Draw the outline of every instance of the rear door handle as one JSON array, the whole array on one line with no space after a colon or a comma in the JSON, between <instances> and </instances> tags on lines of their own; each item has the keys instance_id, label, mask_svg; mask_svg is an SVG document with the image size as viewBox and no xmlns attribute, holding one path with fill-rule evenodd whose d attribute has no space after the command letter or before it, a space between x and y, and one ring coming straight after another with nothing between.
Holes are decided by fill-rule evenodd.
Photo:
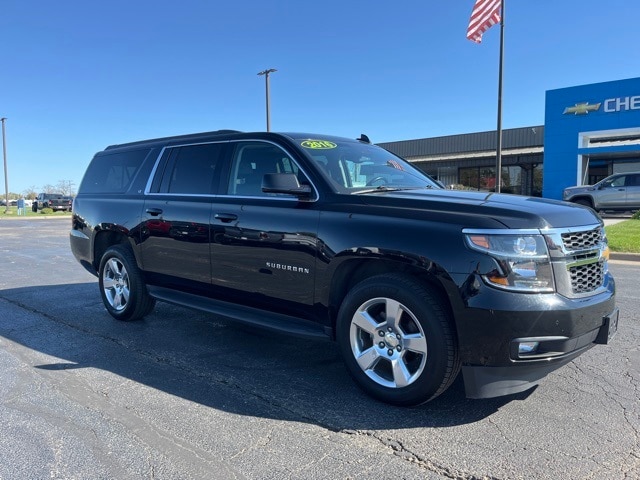
<instances>
[{"instance_id":1,"label":"rear door handle","mask_svg":"<svg viewBox=\"0 0 640 480\"><path fill-rule=\"evenodd\" d=\"M157 216L161 214L162 214L163 210L159 208L147 208L146 211L146 213L150 214L152 216Z\"/></svg>"},{"instance_id":2,"label":"rear door handle","mask_svg":"<svg viewBox=\"0 0 640 480\"><path fill-rule=\"evenodd\" d=\"M226 213L216 213L214 217L215 219L220 221L224 223L228 223L236 220L238 215Z\"/></svg>"}]
</instances>

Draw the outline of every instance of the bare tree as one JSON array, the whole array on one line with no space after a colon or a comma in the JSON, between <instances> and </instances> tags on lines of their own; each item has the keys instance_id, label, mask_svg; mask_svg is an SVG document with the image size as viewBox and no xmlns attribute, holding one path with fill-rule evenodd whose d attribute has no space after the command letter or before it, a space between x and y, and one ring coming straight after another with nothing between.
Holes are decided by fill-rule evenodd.
<instances>
[{"instance_id":1,"label":"bare tree","mask_svg":"<svg viewBox=\"0 0 640 480\"><path fill-rule=\"evenodd\" d=\"M40 190L44 193L58 193L56 187L50 184L46 184L42 186L42 190Z\"/></svg>"},{"instance_id":2,"label":"bare tree","mask_svg":"<svg viewBox=\"0 0 640 480\"><path fill-rule=\"evenodd\" d=\"M75 191L74 190L75 183L69 180L59 180L57 184L57 190L62 194L66 196L70 195L74 195Z\"/></svg>"},{"instance_id":3,"label":"bare tree","mask_svg":"<svg viewBox=\"0 0 640 480\"><path fill-rule=\"evenodd\" d=\"M24 195L26 199L33 200L37 197L37 193L36 188L33 184L23 191L23 195Z\"/></svg>"}]
</instances>

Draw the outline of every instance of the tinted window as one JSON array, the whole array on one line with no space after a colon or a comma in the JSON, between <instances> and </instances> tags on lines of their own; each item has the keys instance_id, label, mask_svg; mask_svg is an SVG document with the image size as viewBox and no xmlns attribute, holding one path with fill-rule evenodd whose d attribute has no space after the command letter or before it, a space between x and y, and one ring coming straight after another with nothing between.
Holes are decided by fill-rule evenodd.
<instances>
[{"instance_id":1,"label":"tinted window","mask_svg":"<svg viewBox=\"0 0 640 480\"><path fill-rule=\"evenodd\" d=\"M243 196L280 196L280 194L266 193L262 192L262 180L265 174L272 173L291 173L296 174L301 185L308 182L294 161L281 149L274 145L261 142L238 142L235 146L227 194Z\"/></svg>"},{"instance_id":2,"label":"tinted window","mask_svg":"<svg viewBox=\"0 0 640 480\"><path fill-rule=\"evenodd\" d=\"M640 186L640 175L638 174L634 174L632 175L628 175L627 178L626 186Z\"/></svg>"},{"instance_id":3,"label":"tinted window","mask_svg":"<svg viewBox=\"0 0 640 480\"><path fill-rule=\"evenodd\" d=\"M213 181L216 168L220 159L224 144L215 144L207 144L177 147L172 150L169 163L167 167L167 177L162 179L162 190L170 193L189 194L213 194Z\"/></svg>"},{"instance_id":4,"label":"tinted window","mask_svg":"<svg viewBox=\"0 0 640 480\"><path fill-rule=\"evenodd\" d=\"M82 193L123 193L127 191L131 185L136 175L149 152L149 149L138 150L109 154L110 153L102 153L95 156L86 172L79 190Z\"/></svg>"}]
</instances>

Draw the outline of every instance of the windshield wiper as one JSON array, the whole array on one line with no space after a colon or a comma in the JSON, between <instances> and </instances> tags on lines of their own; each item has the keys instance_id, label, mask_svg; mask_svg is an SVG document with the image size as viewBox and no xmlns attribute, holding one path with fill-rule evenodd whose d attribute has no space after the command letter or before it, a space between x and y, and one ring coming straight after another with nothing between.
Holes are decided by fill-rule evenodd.
<instances>
[{"instance_id":1,"label":"windshield wiper","mask_svg":"<svg viewBox=\"0 0 640 480\"><path fill-rule=\"evenodd\" d=\"M377 187L365 190L360 190L352 193L356 194L375 193L388 192L397 191L410 190L426 188L427 187L420 187L416 186L410 187L390 187L382 185Z\"/></svg>"}]
</instances>

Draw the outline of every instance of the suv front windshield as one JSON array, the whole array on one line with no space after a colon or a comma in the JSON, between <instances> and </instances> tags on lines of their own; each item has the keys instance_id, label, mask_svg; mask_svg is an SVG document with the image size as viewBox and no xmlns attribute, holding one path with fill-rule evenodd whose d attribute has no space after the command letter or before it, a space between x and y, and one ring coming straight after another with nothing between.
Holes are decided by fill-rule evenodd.
<instances>
[{"instance_id":1,"label":"suv front windshield","mask_svg":"<svg viewBox=\"0 0 640 480\"><path fill-rule=\"evenodd\" d=\"M356 141L332 139L331 140L321 139L297 139L298 143L314 162L335 190L340 193L360 193L364 191L398 189L441 188L437 183L424 173L414 167L404 160L377 146Z\"/></svg>"}]
</instances>

